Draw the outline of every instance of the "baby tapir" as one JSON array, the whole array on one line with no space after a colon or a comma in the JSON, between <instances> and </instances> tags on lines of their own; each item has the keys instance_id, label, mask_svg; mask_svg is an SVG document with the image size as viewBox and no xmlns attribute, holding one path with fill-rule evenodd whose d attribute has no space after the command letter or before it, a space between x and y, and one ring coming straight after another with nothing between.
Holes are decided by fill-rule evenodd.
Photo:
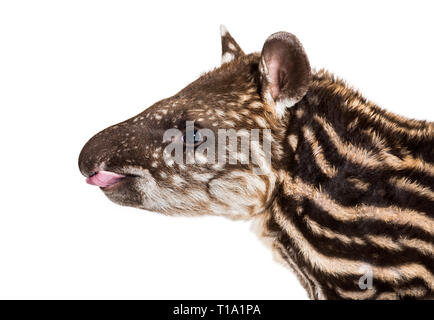
<instances>
[{"instance_id":1,"label":"baby tapir","mask_svg":"<svg viewBox=\"0 0 434 320\"><path fill-rule=\"evenodd\" d=\"M79 166L88 183L99 186L109 199L117 203L171 215L216 215L239 219L254 219L261 236L268 241L281 259L294 271L311 299L396 299L409 298L426 299L434 297L434 124L426 121L410 120L383 110L367 100L359 93L324 70L314 71L300 42L294 35L286 32L275 33L266 40L261 53L245 54L224 27L222 27L222 66L202 76L175 95L157 103L130 119L103 130L87 142L79 156Z\"/></svg>"}]
</instances>

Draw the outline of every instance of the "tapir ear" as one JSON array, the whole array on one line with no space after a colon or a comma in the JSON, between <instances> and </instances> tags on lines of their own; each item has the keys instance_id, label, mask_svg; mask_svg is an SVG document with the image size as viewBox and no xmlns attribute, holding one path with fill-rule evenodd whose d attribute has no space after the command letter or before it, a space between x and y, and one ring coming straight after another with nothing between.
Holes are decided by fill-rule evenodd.
<instances>
[{"instance_id":1,"label":"tapir ear","mask_svg":"<svg viewBox=\"0 0 434 320\"><path fill-rule=\"evenodd\" d=\"M300 101L304 96L309 88L311 81L311 70L308 58L300 42L294 35L287 32L278 32L270 36L266 41L263 47L259 67L263 98L275 109L276 113L279 117L283 116L285 110Z\"/></svg>"},{"instance_id":2,"label":"tapir ear","mask_svg":"<svg viewBox=\"0 0 434 320\"><path fill-rule=\"evenodd\" d=\"M220 28L221 35L222 51L222 64L229 62L240 57L244 55L244 53L240 47L232 37L224 25L221 25Z\"/></svg>"}]
</instances>

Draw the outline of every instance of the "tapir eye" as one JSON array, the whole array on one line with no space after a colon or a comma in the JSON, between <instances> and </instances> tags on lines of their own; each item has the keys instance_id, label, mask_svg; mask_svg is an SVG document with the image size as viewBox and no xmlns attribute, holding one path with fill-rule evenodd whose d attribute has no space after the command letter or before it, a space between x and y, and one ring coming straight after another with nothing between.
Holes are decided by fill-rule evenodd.
<instances>
[{"instance_id":1,"label":"tapir eye","mask_svg":"<svg viewBox=\"0 0 434 320\"><path fill-rule=\"evenodd\" d=\"M186 132L184 132L182 139L185 145L192 145L196 146L202 143L203 141L203 137L199 130L193 129L195 130L186 130Z\"/></svg>"}]
</instances>

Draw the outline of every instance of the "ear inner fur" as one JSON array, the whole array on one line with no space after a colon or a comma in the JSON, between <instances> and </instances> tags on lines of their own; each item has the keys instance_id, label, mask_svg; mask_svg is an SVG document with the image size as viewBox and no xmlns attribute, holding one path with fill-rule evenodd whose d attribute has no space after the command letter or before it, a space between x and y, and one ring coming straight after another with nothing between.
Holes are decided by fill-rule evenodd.
<instances>
[{"instance_id":1,"label":"ear inner fur","mask_svg":"<svg viewBox=\"0 0 434 320\"><path fill-rule=\"evenodd\" d=\"M293 35L287 32L279 32L270 36L266 41L263 47L260 64L260 68L262 83L262 94L267 102L275 105L276 113L280 116L284 113L285 109L290 107L302 99L306 93L311 83L311 70L309 61L305 52L299 40Z\"/></svg>"}]
</instances>

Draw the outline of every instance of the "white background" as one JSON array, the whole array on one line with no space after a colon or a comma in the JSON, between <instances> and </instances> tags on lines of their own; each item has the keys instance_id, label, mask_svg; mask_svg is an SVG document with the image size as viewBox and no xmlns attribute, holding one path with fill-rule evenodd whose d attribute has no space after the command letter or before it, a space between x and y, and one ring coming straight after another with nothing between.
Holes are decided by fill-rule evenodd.
<instances>
[{"instance_id":1,"label":"white background","mask_svg":"<svg viewBox=\"0 0 434 320\"><path fill-rule=\"evenodd\" d=\"M222 218L173 218L112 204L97 188L85 184L77 165L78 155L85 142L98 131L138 113L155 102L177 92L204 72L218 65L220 60L220 43L219 24L224 23L245 52L260 51L266 37L275 31L285 30L296 34L302 42L314 67L325 67L360 89L366 96L386 109L414 118L434 120L433 86L434 64L432 1L364 1L279 2L263 1L173 2L123 1L0 1L0 88L1 132L0 298L123 298L139 299L176 298L305 299L306 294L290 271L273 261L271 253L250 230L249 223L228 221Z\"/></svg>"}]
</instances>

